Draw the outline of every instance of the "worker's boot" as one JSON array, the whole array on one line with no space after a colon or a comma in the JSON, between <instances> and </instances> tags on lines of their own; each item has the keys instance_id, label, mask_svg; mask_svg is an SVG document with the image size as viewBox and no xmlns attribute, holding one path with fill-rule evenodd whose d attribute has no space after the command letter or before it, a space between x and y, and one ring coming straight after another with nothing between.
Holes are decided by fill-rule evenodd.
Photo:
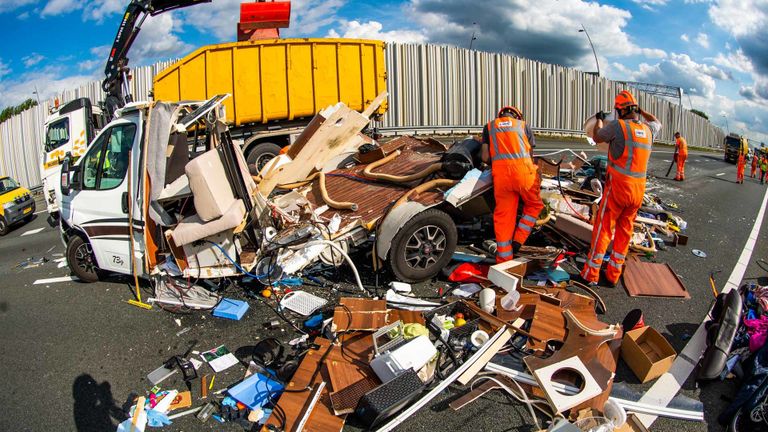
<instances>
[{"instance_id":1,"label":"worker's boot","mask_svg":"<svg viewBox=\"0 0 768 432\"><path fill-rule=\"evenodd\" d=\"M513 242L512 246L513 250L513 256L517 256L518 253L521 248L522 245L521 244L517 242Z\"/></svg>"}]
</instances>

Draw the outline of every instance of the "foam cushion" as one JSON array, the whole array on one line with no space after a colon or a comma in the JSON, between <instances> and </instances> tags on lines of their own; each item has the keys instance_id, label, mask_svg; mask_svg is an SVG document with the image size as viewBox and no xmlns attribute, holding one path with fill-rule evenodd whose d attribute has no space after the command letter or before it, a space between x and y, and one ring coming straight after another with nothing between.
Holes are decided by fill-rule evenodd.
<instances>
[{"instance_id":1,"label":"foam cushion","mask_svg":"<svg viewBox=\"0 0 768 432\"><path fill-rule=\"evenodd\" d=\"M213 149L195 158L186 165L185 171L189 180L189 186L193 194L195 209L201 221L208 222L223 216L230 208L236 200L231 189L223 164L217 151Z\"/></svg>"},{"instance_id":2,"label":"foam cushion","mask_svg":"<svg viewBox=\"0 0 768 432\"><path fill-rule=\"evenodd\" d=\"M242 200L235 200L230 207L220 218L210 221L204 221L197 215L188 217L182 220L172 232L172 236L174 241L177 246L182 246L193 242L234 228L242 222L245 215L245 207Z\"/></svg>"}]
</instances>

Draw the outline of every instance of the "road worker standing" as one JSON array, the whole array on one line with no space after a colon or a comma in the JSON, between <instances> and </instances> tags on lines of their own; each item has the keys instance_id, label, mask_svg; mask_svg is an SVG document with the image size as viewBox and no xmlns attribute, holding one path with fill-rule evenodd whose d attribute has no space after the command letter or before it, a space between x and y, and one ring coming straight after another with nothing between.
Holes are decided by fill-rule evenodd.
<instances>
[{"instance_id":1,"label":"road worker standing","mask_svg":"<svg viewBox=\"0 0 768 432\"><path fill-rule=\"evenodd\" d=\"M737 183L743 184L744 178L744 174L746 162L746 154L748 151L748 144L746 139L742 137L740 142L738 155L737 168Z\"/></svg>"},{"instance_id":2,"label":"road worker standing","mask_svg":"<svg viewBox=\"0 0 768 432\"><path fill-rule=\"evenodd\" d=\"M612 239L613 251L605 271L605 278L609 285L614 286L618 283L633 231L633 224L644 197L648 162L651 153L653 138L661 131L661 125L655 116L640 109L633 95L627 91L622 91L616 96L614 105L619 118L604 124L605 114L601 112L596 115L597 119L594 129L595 141L609 143L607 173L603 195L595 218L590 249L581 275L589 284L597 284L604 255ZM641 116L647 123L640 121Z\"/></svg>"},{"instance_id":3,"label":"road worker standing","mask_svg":"<svg viewBox=\"0 0 768 432\"><path fill-rule=\"evenodd\" d=\"M491 164L495 195L494 227L497 245L496 260L500 262L511 260L528 238L544 206L540 194L540 180L538 170L532 159L532 149L535 143L531 128L524 122L522 112L515 107L506 106L499 111L497 117L486 125L483 131L482 160ZM523 203L523 214L516 226L518 206L521 199Z\"/></svg>"},{"instance_id":4,"label":"road worker standing","mask_svg":"<svg viewBox=\"0 0 768 432\"><path fill-rule=\"evenodd\" d=\"M754 151L752 156L751 167L751 178L755 178L756 176L756 172L758 164L758 160L759 156L757 151Z\"/></svg>"},{"instance_id":5,"label":"road worker standing","mask_svg":"<svg viewBox=\"0 0 768 432\"><path fill-rule=\"evenodd\" d=\"M685 165L688 154L687 143L685 139L681 136L680 132L675 132L676 144L677 174L675 180L679 181L683 181L685 178Z\"/></svg>"}]
</instances>

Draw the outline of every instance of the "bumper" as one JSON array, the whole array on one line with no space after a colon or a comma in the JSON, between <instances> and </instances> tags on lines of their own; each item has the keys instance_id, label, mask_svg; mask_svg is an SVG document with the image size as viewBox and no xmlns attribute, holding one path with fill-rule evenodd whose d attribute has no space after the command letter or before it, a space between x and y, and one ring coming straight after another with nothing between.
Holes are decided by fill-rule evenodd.
<instances>
[{"instance_id":1,"label":"bumper","mask_svg":"<svg viewBox=\"0 0 768 432\"><path fill-rule=\"evenodd\" d=\"M9 208L5 209L4 213L4 217L8 225L14 224L21 221L25 218L35 213L36 209L36 205L34 199L30 199L20 204L17 204Z\"/></svg>"}]
</instances>

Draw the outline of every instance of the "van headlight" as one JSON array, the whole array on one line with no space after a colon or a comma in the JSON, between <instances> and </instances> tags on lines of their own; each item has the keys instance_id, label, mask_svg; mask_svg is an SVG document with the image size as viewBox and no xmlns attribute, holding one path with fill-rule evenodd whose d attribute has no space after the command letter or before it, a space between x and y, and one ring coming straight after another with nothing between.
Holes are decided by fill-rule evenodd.
<instances>
[{"instance_id":1,"label":"van headlight","mask_svg":"<svg viewBox=\"0 0 768 432\"><path fill-rule=\"evenodd\" d=\"M3 204L3 208L7 210L8 209L13 207L14 205L14 203L12 202L8 202Z\"/></svg>"}]
</instances>

